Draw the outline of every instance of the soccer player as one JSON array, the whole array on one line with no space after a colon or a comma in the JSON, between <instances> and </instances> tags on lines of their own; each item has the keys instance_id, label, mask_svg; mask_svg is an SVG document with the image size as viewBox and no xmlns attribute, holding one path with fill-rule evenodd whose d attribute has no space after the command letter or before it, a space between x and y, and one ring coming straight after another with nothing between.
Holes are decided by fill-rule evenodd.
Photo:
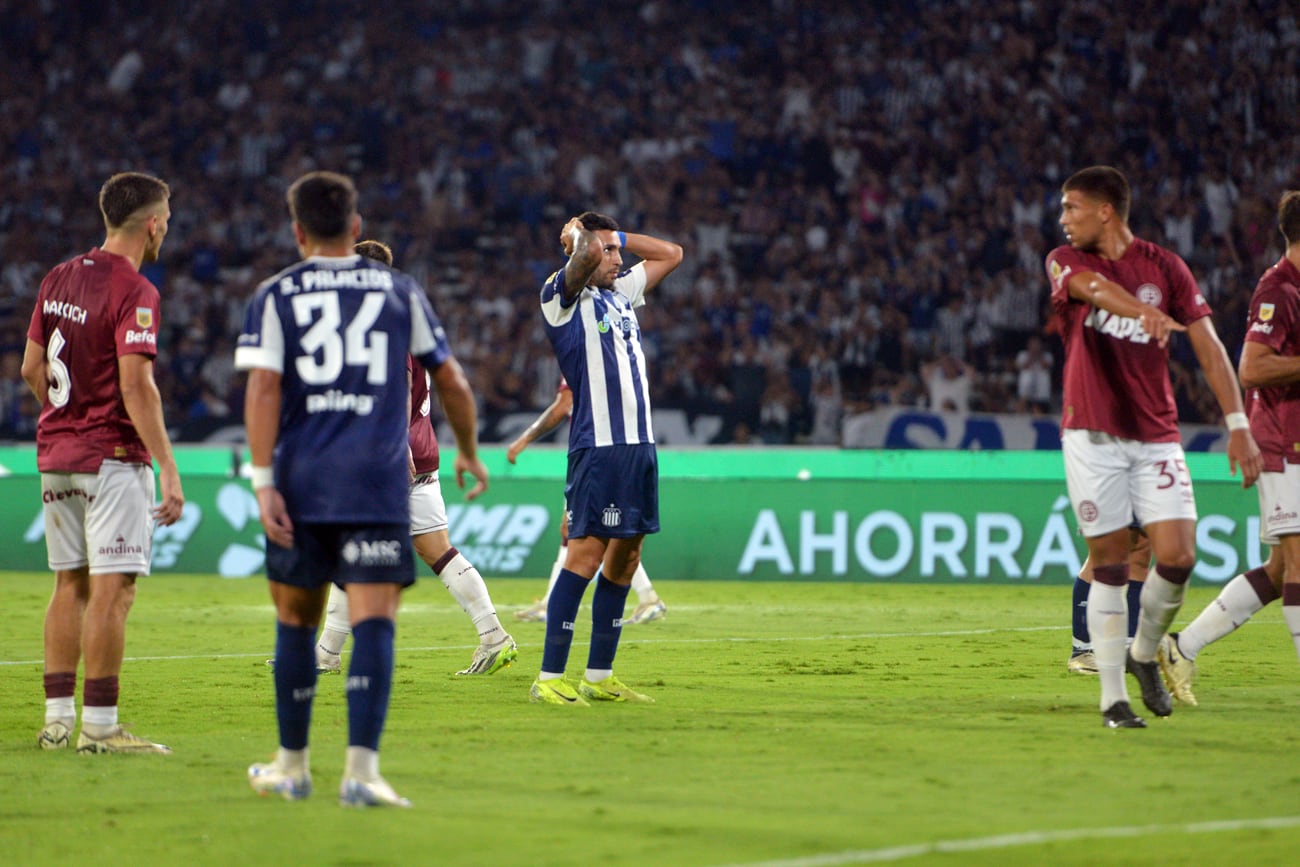
<instances>
[{"instance_id":1,"label":"soccer player","mask_svg":"<svg viewBox=\"0 0 1300 867\"><path fill-rule=\"evenodd\" d=\"M349 736L339 802L349 806L410 806L380 775L378 751L392 684L395 619L402 589L416 580L410 541L409 393L404 379L408 352L435 374L450 356L446 336L421 287L408 276L353 251L360 229L356 191L349 177L330 172L310 172L289 186L288 205L301 261L259 285L249 306L236 352L236 367L249 371L245 415L254 487L267 540L267 574L277 617L275 690L280 746L274 761L250 766L249 783L256 792L300 800L312 793L308 739L317 676L313 644L331 581L347 589L354 645L346 683ZM454 402L447 407L462 452L456 467L475 467L472 436L462 436L473 409Z\"/></svg>"},{"instance_id":2,"label":"soccer player","mask_svg":"<svg viewBox=\"0 0 1300 867\"><path fill-rule=\"evenodd\" d=\"M1157 655L1172 694L1187 704L1197 703L1191 689L1196 670L1195 661L1202 647L1236 630L1258 611L1280 597L1284 619L1300 655L1300 190L1283 193L1278 206L1278 225L1287 245L1283 256L1260 277L1249 307L1249 324L1239 364L1240 381L1247 389L1250 429L1263 452L1263 469L1258 481L1261 540L1271 548L1267 563L1231 579L1218 595L1183 631L1164 636Z\"/></svg>"},{"instance_id":3,"label":"soccer player","mask_svg":"<svg viewBox=\"0 0 1300 867\"><path fill-rule=\"evenodd\" d=\"M508 447L506 457L513 466L518 456L529 444L553 430L572 414L572 392L562 377L555 399ZM625 620L624 625L644 624L663 618L667 607L653 587L642 563L638 562L630 589L637 595L638 603L631 618ZM528 622L545 622L549 597L566 559L568 539L568 514L566 508L561 524L561 541L544 596L532 605L515 613L517 619Z\"/></svg>"},{"instance_id":4,"label":"soccer player","mask_svg":"<svg viewBox=\"0 0 1300 867\"><path fill-rule=\"evenodd\" d=\"M1140 728L1146 725L1129 704L1124 672L1126 667L1139 681L1144 704L1159 717L1171 714L1173 704L1156 661L1157 646L1180 607L1195 559L1196 504L1181 445L1168 368L1168 341L1172 332L1185 331L1229 427L1228 459L1233 473L1240 467L1244 486L1253 484L1261 468L1260 452L1248 429L1236 376L1213 326L1210 309L1185 263L1174 253L1133 235L1127 224L1130 195L1127 179L1114 167L1094 166L1075 173L1062 186L1060 222L1069 243L1050 252L1045 261L1053 304L1062 321L1066 348L1062 445L1068 491L1093 567L1094 582L1087 603L1087 618L1099 674L1103 723L1110 728ZM1138 629L1126 654L1126 584L1128 579L1129 525L1136 516L1150 540L1155 563L1142 590Z\"/></svg>"},{"instance_id":5,"label":"soccer player","mask_svg":"<svg viewBox=\"0 0 1300 867\"><path fill-rule=\"evenodd\" d=\"M457 360L449 355L433 378L408 354L407 361L410 390L410 423L409 427L411 538L417 555L427 563L476 626L480 643L469 666L457 675L490 675L510 665L517 657L516 643L501 625L484 581L477 569L449 542L447 514L439 483L439 455L436 435L430 420L431 381L444 405L474 408L472 391ZM336 672L341 670L340 650L351 632L347 594L335 584L330 589L325 622L316 650L317 671ZM466 470L480 482L465 495L470 501L485 490L486 473L473 447L468 453L462 448L459 455L472 463L457 466L457 482L462 486ZM380 241L363 240L354 247L357 253L391 266L393 262L391 249ZM475 424L462 425L461 436L477 443ZM456 419L464 423L466 410L459 411Z\"/></svg>"},{"instance_id":6,"label":"soccer player","mask_svg":"<svg viewBox=\"0 0 1300 867\"><path fill-rule=\"evenodd\" d=\"M170 189L162 179L130 171L109 177L99 192L99 207L107 230L103 244L56 267L43 279L29 326L21 373L42 406L37 429L37 457L41 478L47 553L56 582L44 624L46 715L37 745L47 750L67 747L76 721L76 668L84 655L83 718L76 749L80 753L171 753L169 748L134 735L119 724L118 706L127 617L135 597L137 576L149 575L153 524L170 525L180 518L185 501L153 373L160 316L160 293L139 271L141 264L156 261L168 230ZM158 460L162 502L156 506L152 458Z\"/></svg>"},{"instance_id":7,"label":"soccer player","mask_svg":"<svg viewBox=\"0 0 1300 867\"><path fill-rule=\"evenodd\" d=\"M1091 560L1085 560L1073 586L1072 629L1072 651L1067 663L1067 671L1080 674L1097 674L1097 667L1087 623L1087 603L1093 578ZM1132 525L1129 534L1128 581L1126 592L1126 601L1128 612L1128 637L1130 644L1136 632L1140 607L1140 594L1151 564L1150 542L1142 532L1139 525Z\"/></svg>"},{"instance_id":8,"label":"soccer player","mask_svg":"<svg viewBox=\"0 0 1300 867\"><path fill-rule=\"evenodd\" d=\"M564 377L572 390L573 404L565 495L569 528L568 552L548 602L545 645L541 671L530 689L530 700L562 705L585 705L588 701L652 701L624 685L613 671L627 594L640 559L644 535L659 531L657 458L651 422L648 375L635 308L645 303L645 294L680 264L683 252L679 245L645 235L624 233L611 217L588 211L568 221L560 234L568 262L543 284L540 300L545 326ZM592 606L592 634L585 674L577 690L564 679L576 618L586 587L596 578ZM622 271L623 248L640 257L640 263Z\"/></svg>"}]
</instances>

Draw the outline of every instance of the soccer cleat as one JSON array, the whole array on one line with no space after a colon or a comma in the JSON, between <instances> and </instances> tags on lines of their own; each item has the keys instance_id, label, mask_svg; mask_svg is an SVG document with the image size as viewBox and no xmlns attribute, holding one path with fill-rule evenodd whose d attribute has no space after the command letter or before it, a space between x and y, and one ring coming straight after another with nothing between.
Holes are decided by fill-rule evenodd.
<instances>
[{"instance_id":1,"label":"soccer cleat","mask_svg":"<svg viewBox=\"0 0 1300 867\"><path fill-rule=\"evenodd\" d=\"M518 657L516 642L508 635L503 641L491 647L481 646L474 652L470 668L457 672L457 676L468 675L490 675L512 664Z\"/></svg>"},{"instance_id":2,"label":"soccer cleat","mask_svg":"<svg viewBox=\"0 0 1300 867\"><path fill-rule=\"evenodd\" d=\"M106 753L159 754L171 754L172 750L165 745L154 743L135 735L119 725L110 734L103 737L93 737L87 734L83 727L78 739L76 750L78 754Z\"/></svg>"},{"instance_id":3,"label":"soccer cleat","mask_svg":"<svg viewBox=\"0 0 1300 867\"><path fill-rule=\"evenodd\" d=\"M1102 712L1104 726L1108 728L1145 728L1146 724L1144 720L1136 715L1127 701L1120 701L1113 704L1106 710Z\"/></svg>"},{"instance_id":4,"label":"soccer cleat","mask_svg":"<svg viewBox=\"0 0 1300 867\"><path fill-rule=\"evenodd\" d=\"M340 785L339 800L341 806L354 807L385 806L407 808L411 807L411 801L398 795L383 778L377 777L368 783L354 778L345 778Z\"/></svg>"},{"instance_id":5,"label":"soccer cleat","mask_svg":"<svg viewBox=\"0 0 1300 867\"><path fill-rule=\"evenodd\" d=\"M57 720L46 723L38 735L37 746L43 750L57 750L67 748L70 744L71 731L65 723Z\"/></svg>"},{"instance_id":6,"label":"soccer cleat","mask_svg":"<svg viewBox=\"0 0 1300 867\"><path fill-rule=\"evenodd\" d=\"M1073 650L1067 664L1067 670L1072 673L1088 675L1098 674L1098 668L1093 650Z\"/></svg>"},{"instance_id":7,"label":"soccer cleat","mask_svg":"<svg viewBox=\"0 0 1300 867\"><path fill-rule=\"evenodd\" d=\"M341 673L341 655L337 653L331 653L319 644L315 648L316 666L318 673Z\"/></svg>"},{"instance_id":8,"label":"soccer cleat","mask_svg":"<svg viewBox=\"0 0 1300 867\"><path fill-rule=\"evenodd\" d=\"M535 680L530 689L530 701L571 706L588 706L588 702L563 678L547 680Z\"/></svg>"},{"instance_id":9,"label":"soccer cleat","mask_svg":"<svg viewBox=\"0 0 1300 867\"><path fill-rule=\"evenodd\" d=\"M536 600L531 606L514 612L515 619L525 622L532 622L545 623L547 618L547 600Z\"/></svg>"},{"instance_id":10,"label":"soccer cleat","mask_svg":"<svg viewBox=\"0 0 1300 867\"><path fill-rule=\"evenodd\" d=\"M631 689L624 684L613 674L603 680L593 683L584 679L578 689L580 695L592 701L654 703L654 699Z\"/></svg>"},{"instance_id":11,"label":"soccer cleat","mask_svg":"<svg viewBox=\"0 0 1300 867\"><path fill-rule=\"evenodd\" d=\"M251 789L261 796L277 794L287 801L306 799L312 792L312 782L310 772L306 770L299 774L286 773L276 762L256 763L248 767L248 778Z\"/></svg>"},{"instance_id":12,"label":"soccer cleat","mask_svg":"<svg viewBox=\"0 0 1300 867\"><path fill-rule=\"evenodd\" d=\"M1143 702L1149 710L1158 716L1165 717L1172 714L1172 699L1162 679L1158 663L1154 660L1147 662L1140 662L1134 659L1130 650L1127 655L1126 668L1137 680L1141 689Z\"/></svg>"},{"instance_id":13,"label":"soccer cleat","mask_svg":"<svg viewBox=\"0 0 1300 867\"><path fill-rule=\"evenodd\" d=\"M624 625L636 625L645 624L663 618L666 613L666 604L660 599L656 599L652 602L643 602L637 605L631 618L624 621Z\"/></svg>"},{"instance_id":14,"label":"soccer cleat","mask_svg":"<svg viewBox=\"0 0 1300 867\"><path fill-rule=\"evenodd\" d=\"M1170 633L1162 637L1157 649L1157 660L1167 686L1175 699L1184 704L1196 707L1197 701L1191 688L1197 672L1196 663L1182 654L1178 642L1178 633Z\"/></svg>"}]
</instances>

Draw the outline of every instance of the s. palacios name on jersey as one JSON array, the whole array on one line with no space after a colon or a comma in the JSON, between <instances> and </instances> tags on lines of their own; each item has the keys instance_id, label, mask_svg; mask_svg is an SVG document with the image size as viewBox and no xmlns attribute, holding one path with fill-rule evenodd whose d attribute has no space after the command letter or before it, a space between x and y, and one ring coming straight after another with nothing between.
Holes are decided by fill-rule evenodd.
<instances>
[{"instance_id":1,"label":"s. palacios name on jersey","mask_svg":"<svg viewBox=\"0 0 1300 867\"><path fill-rule=\"evenodd\" d=\"M290 295L302 292L345 288L358 289L376 288L392 289L394 285L392 272L378 268L305 270L281 279L278 288L283 295Z\"/></svg>"}]
</instances>

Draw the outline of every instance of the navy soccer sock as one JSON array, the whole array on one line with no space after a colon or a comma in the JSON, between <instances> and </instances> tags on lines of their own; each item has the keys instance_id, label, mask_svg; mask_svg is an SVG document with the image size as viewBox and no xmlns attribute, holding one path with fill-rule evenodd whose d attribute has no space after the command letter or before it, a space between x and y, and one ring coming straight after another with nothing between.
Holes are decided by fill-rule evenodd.
<instances>
[{"instance_id":1,"label":"navy soccer sock","mask_svg":"<svg viewBox=\"0 0 1300 867\"><path fill-rule=\"evenodd\" d=\"M1087 622L1087 601L1089 594L1090 584L1077 576L1073 586L1072 631L1074 645L1087 645L1091 642Z\"/></svg>"},{"instance_id":2,"label":"navy soccer sock","mask_svg":"<svg viewBox=\"0 0 1300 867\"><path fill-rule=\"evenodd\" d=\"M1133 638L1137 633L1140 611L1140 599L1142 590L1144 586L1144 582L1129 581L1126 592L1127 596L1128 620L1128 638Z\"/></svg>"},{"instance_id":3,"label":"navy soccer sock","mask_svg":"<svg viewBox=\"0 0 1300 867\"><path fill-rule=\"evenodd\" d=\"M315 663L315 629L308 627L296 627L277 622L274 676L277 714L281 748L288 750L302 750L308 746L308 739L317 674Z\"/></svg>"},{"instance_id":4,"label":"navy soccer sock","mask_svg":"<svg viewBox=\"0 0 1300 867\"><path fill-rule=\"evenodd\" d=\"M587 668L594 670L611 670L621 635L622 619L630 587L614 584L598 573L592 606L592 635Z\"/></svg>"},{"instance_id":5,"label":"navy soccer sock","mask_svg":"<svg viewBox=\"0 0 1300 867\"><path fill-rule=\"evenodd\" d=\"M556 674L563 674L566 668L573 638L574 623L589 581L566 568L561 570L551 591L547 609L546 636L541 671Z\"/></svg>"},{"instance_id":6,"label":"navy soccer sock","mask_svg":"<svg viewBox=\"0 0 1300 867\"><path fill-rule=\"evenodd\" d=\"M394 661L395 623L388 618L374 617L353 626L353 650L346 683L349 727L349 746L366 748L377 751L384 726L390 698Z\"/></svg>"}]
</instances>

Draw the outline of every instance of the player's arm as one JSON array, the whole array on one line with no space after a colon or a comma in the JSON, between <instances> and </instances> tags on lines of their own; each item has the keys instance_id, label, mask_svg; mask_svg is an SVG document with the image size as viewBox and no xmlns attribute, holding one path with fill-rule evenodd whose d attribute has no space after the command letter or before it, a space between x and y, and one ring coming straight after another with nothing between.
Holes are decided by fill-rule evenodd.
<instances>
[{"instance_id":1,"label":"player's arm","mask_svg":"<svg viewBox=\"0 0 1300 867\"><path fill-rule=\"evenodd\" d=\"M431 373L431 378L456 441L458 452L454 462L455 477L458 487L465 488L465 474L469 473L475 478L476 484L466 492L466 500L472 500L488 489L488 471L478 455L477 409L473 393L462 368L454 357L449 357Z\"/></svg>"},{"instance_id":2,"label":"player's arm","mask_svg":"<svg viewBox=\"0 0 1300 867\"><path fill-rule=\"evenodd\" d=\"M184 503L184 496L176 462L164 422L161 397L153 375L154 365L152 357L133 353L118 357L119 382L124 407L138 435L158 464L161 501L153 512L158 523L165 526L175 523L181 516Z\"/></svg>"},{"instance_id":3,"label":"player's arm","mask_svg":"<svg viewBox=\"0 0 1300 867\"><path fill-rule=\"evenodd\" d=\"M1123 317L1139 319L1144 330L1162 347L1166 345L1172 332L1184 332L1187 328L1156 307L1143 303L1119 285L1095 272L1084 271L1068 278L1067 287L1070 297Z\"/></svg>"},{"instance_id":4,"label":"player's arm","mask_svg":"<svg viewBox=\"0 0 1300 867\"><path fill-rule=\"evenodd\" d=\"M1268 344L1252 341L1245 341L1238 369L1241 385L1248 388L1283 386L1300 382L1300 356L1284 356L1279 354Z\"/></svg>"},{"instance_id":5,"label":"player's arm","mask_svg":"<svg viewBox=\"0 0 1300 867\"><path fill-rule=\"evenodd\" d=\"M1227 448L1231 471L1235 473L1239 466L1242 471L1243 488L1253 485L1263 467L1263 461L1259 448L1246 424L1240 388L1229 358L1208 315L1191 322L1187 332L1201 368L1222 412L1229 423L1229 440Z\"/></svg>"},{"instance_id":6,"label":"player's arm","mask_svg":"<svg viewBox=\"0 0 1300 867\"><path fill-rule=\"evenodd\" d=\"M282 395L282 376L278 371L262 368L251 368L249 374L245 399L245 425L251 463L256 468L267 470L272 466L275 446L278 436ZM261 521L268 540L282 547L293 547L293 526L282 496L269 478L254 477L253 486L259 505Z\"/></svg>"},{"instance_id":7,"label":"player's arm","mask_svg":"<svg viewBox=\"0 0 1300 867\"><path fill-rule=\"evenodd\" d=\"M515 464L518 455L531 443L558 427L572 412L573 398L571 390L563 387L558 393L550 405L509 445L506 456L510 464Z\"/></svg>"},{"instance_id":8,"label":"player's arm","mask_svg":"<svg viewBox=\"0 0 1300 867\"><path fill-rule=\"evenodd\" d=\"M45 348L29 338L26 343L24 355L21 366L21 376L42 405L46 402L49 384L48 377L48 362Z\"/></svg>"},{"instance_id":9,"label":"player's arm","mask_svg":"<svg viewBox=\"0 0 1300 867\"><path fill-rule=\"evenodd\" d=\"M683 258L683 248L678 244L642 234L623 233L624 249L638 256L642 261L647 280L645 290L655 287L670 273L679 266Z\"/></svg>"},{"instance_id":10,"label":"player's arm","mask_svg":"<svg viewBox=\"0 0 1300 867\"><path fill-rule=\"evenodd\" d=\"M562 235L565 250L569 257L564 269L564 300L569 303L581 292L601 263L604 255L604 246L595 233L584 228L578 218L573 218L567 223Z\"/></svg>"}]
</instances>

